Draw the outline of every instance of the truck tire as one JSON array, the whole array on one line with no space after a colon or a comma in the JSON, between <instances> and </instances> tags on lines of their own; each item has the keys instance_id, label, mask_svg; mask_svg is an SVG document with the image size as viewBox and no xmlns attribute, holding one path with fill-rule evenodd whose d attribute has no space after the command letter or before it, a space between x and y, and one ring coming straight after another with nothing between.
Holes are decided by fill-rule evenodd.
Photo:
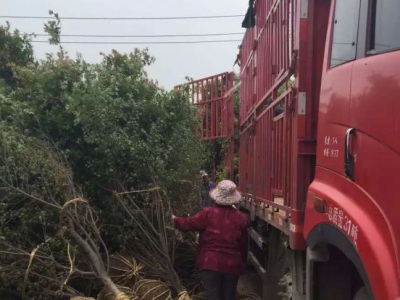
<instances>
[{"instance_id":1,"label":"truck tire","mask_svg":"<svg viewBox=\"0 0 400 300\"><path fill-rule=\"evenodd\" d=\"M363 287L358 290L353 299L354 300L373 300L375 299L371 296L366 287Z\"/></svg>"},{"instance_id":2,"label":"truck tire","mask_svg":"<svg viewBox=\"0 0 400 300\"><path fill-rule=\"evenodd\" d=\"M265 291L267 291L267 295L263 295L263 299L274 300L291 300L292 298L291 288L292 282L291 266L290 253L284 243L286 238L280 231L274 228L270 228L268 243L267 281L266 284Z\"/></svg>"}]
</instances>

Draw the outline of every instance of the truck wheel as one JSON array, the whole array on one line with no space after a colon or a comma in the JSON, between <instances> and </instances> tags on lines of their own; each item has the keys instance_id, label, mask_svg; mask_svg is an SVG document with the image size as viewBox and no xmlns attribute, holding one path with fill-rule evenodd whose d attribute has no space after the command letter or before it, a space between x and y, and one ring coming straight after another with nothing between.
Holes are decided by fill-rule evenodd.
<instances>
[{"instance_id":1,"label":"truck wheel","mask_svg":"<svg viewBox=\"0 0 400 300\"><path fill-rule=\"evenodd\" d=\"M374 300L374 299L369 293L366 287L363 287L358 290L353 299L354 300Z\"/></svg>"},{"instance_id":2,"label":"truck wheel","mask_svg":"<svg viewBox=\"0 0 400 300\"><path fill-rule=\"evenodd\" d=\"M274 228L270 228L268 248L267 282L265 290L267 294L263 294L264 298L271 300L292 300L292 273L291 266L292 268L290 250L287 249L286 242L287 237L278 230Z\"/></svg>"}]
</instances>

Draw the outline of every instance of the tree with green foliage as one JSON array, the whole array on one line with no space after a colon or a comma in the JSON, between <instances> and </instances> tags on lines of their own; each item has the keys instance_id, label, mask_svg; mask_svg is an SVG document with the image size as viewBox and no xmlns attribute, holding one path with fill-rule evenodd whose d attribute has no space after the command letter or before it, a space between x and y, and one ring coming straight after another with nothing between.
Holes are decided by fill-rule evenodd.
<instances>
[{"instance_id":1,"label":"tree with green foliage","mask_svg":"<svg viewBox=\"0 0 400 300\"><path fill-rule=\"evenodd\" d=\"M194 109L180 93L163 91L148 77L143 69L153 61L146 51L137 50L129 55L123 55L115 51L109 55L104 55L103 63L92 65L88 64L80 58L73 60L67 57L49 57L36 67L20 67L15 69L20 83L20 88L10 95L17 112L22 107L30 107L18 121L32 135L42 135L53 141L66 156L74 170L76 182L88 189L91 194L97 190L114 189L121 184L128 188L139 188L156 182L161 184L173 180L186 178L196 170L202 154L202 147L198 139L193 133L197 124Z\"/></svg>"},{"instance_id":2,"label":"tree with green foliage","mask_svg":"<svg viewBox=\"0 0 400 300\"><path fill-rule=\"evenodd\" d=\"M0 26L0 81L4 81L7 86L15 87L16 81L13 75L13 67L18 66L25 66L33 62L33 49L31 44L29 35L21 35L18 30L11 31L9 23L7 21L7 26Z\"/></svg>"}]
</instances>

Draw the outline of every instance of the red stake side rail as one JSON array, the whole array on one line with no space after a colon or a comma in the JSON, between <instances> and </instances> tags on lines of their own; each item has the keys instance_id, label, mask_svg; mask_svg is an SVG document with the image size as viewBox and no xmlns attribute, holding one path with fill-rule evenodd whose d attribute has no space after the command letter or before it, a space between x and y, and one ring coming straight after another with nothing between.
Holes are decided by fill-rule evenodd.
<instances>
[{"instance_id":1,"label":"red stake side rail","mask_svg":"<svg viewBox=\"0 0 400 300\"><path fill-rule=\"evenodd\" d=\"M313 91L314 87L309 84L312 70L309 65L311 58L308 48L312 41L308 28L310 20L302 13L300 0L257 0L256 5L257 24L255 28L247 30L240 49L239 57L241 65L240 77L241 83L240 133L240 189L246 196L245 206L256 215L289 235L292 248L301 249L305 246L302 234L302 229L307 188L313 177L313 169L315 165L315 133L311 128L317 117L317 113Z\"/></svg>"},{"instance_id":2,"label":"red stake side rail","mask_svg":"<svg viewBox=\"0 0 400 300\"><path fill-rule=\"evenodd\" d=\"M234 84L234 73L225 72L223 73L183 84L175 87L175 89L180 90L187 94L189 99L197 108L201 124L199 130L200 135L202 140L211 140L230 137L233 133L233 110L234 94L232 91Z\"/></svg>"},{"instance_id":3,"label":"red stake side rail","mask_svg":"<svg viewBox=\"0 0 400 300\"><path fill-rule=\"evenodd\" d=\"M229 72L223 73L183 84L175 87L176 90L183 91L189 99L196 107L200 122L200 126L197 131L202 141L206 141L220 139L226 139L226 144L223 155L225 167L228 173L228 178L233 179L234 173L234 144L233 140L234 128L234 74Z\"/></svg>"}]
</instances>

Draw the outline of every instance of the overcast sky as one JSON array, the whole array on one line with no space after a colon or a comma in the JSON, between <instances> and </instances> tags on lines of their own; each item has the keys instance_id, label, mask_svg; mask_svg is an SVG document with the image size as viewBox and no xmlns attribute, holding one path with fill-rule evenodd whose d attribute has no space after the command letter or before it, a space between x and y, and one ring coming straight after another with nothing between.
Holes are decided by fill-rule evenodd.
<instances>
[{"instance_id":1,"label":"overcast sky","mask_svg":"<svg viewBox=\"0 0 400 300\"><path fill-rule=\"evenodd\" d=\"M231 15L245 14L248 4L248 0L96 0L0 0L0 15L27 16L48 16L48 10L58 12L61 17L157 17ZM168 89L184 81L185 76L200 78L226 71L232 71L240 42L223 43L154 45L148 45L151 54L156 57L156 63L148 69L150 77L157 80L163 86ZM242 18L234 18L177 20L148 20L144 21L134 20L62 20L62 34L136 35L225 33L236 32L245 32L241 27ZM112 48L125 53L129 52L135 47L147 47L143 45L108 45L86 44L64 44L65 49L73 56L79 51L88 62L97 62L101 59L99 52L109 53ZM233 39L242 39L242 35L228 36L164 38L91 38L63 37L61 41L187 41ZM43 33L43 23L47 20L33 19L8 19L13 27L25 32ZM35 57L39 59L44 57L45 53L55 52L57 47L44 44L34 44ZM0 18L0 24L5 25L6 18ZM38 40L47 39L39 36Z\"/></svg>"}]
</instances>

